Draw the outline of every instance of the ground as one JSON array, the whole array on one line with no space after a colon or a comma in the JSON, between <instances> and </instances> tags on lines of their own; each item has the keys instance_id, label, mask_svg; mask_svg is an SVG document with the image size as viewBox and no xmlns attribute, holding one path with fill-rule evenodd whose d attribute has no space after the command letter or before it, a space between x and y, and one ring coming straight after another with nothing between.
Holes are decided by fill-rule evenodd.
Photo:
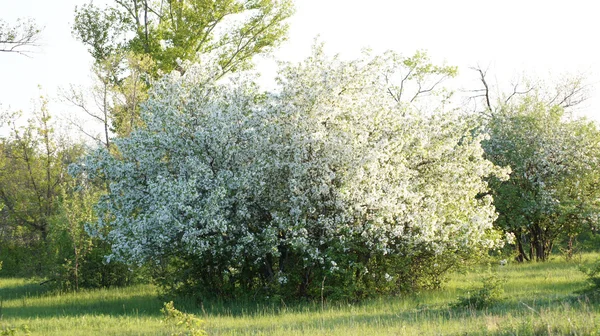
<instances>
[{"instance_id":1,"label":"ground","mask_svg":"<svg viewBox=\"0 0 600 336\"><path fill-rule=\"evenodd\" d=\"M598 255L586 254L567 262L559 256L546 263L492 265L491 270L505 280L503 298L499 303L480 309L453 307L458 298L476 292L481 286L482 273L487 272L488 266L478 266L463 274L454 274L443 289L396 297L382 298L360 303L321 303L287 304L283 301L269 304L235 303L206 303L200 307L185 299L175 300L175 308L195 314L204 321L203 325L208 335L483 335L589 335L600 334L600 303L577 292L586 287L585 275L578 270L578 265L593 261ZM38 279L0 279L0 335L103 335L171 335L175 330L162 321L161 309L164 301L152 285L141 285L124 288L85 291L63 294L45 291Z\"/></svg>"}]
</instances>

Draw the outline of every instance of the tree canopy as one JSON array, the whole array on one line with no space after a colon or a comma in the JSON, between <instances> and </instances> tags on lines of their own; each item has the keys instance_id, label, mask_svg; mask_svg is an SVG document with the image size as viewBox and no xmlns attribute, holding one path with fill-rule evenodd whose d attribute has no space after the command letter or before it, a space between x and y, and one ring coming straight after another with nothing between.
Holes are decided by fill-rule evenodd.
<instances>
[{"instance_id":1,"label":"tree canopy","mask_svg":"<svg viewBox=\"0 0 600 336\"><path fill-rule=\"evenodd\" d=\"M215 53L218 57L223 74L246 68L250 65L254 55L270 51L284 39L287 31L285 21L293 12L291 2L287 0L236 1L232 0L175 0L163 1L141 0L115 0L112 6L101 9L90 3L76 9L73 34L88 46L90 53L98 63L116 53L127 51L140 55L149 55L155 63L154 75L181 68L178 62L185 60L195 60L199 53Z\"/></svg>"},{"instance_id":2,"label":"tree canopy","mask_svg":"<svg viewBox=\"0 0 600 336\"><path fill-rule=\"evenodd\" d=\"M109 134L126 135L143 124L139 116L139 104L147 98L148 88L152 81L174 70L183 71L182 62L198 60L198 55L204 54L216 58L220 67L219 76L250 68L255 55L268 53L285 40L288 26L285 21L294 12L290 0L235 1L231 0L186 0L182 1L116 0L103 9L91 3L75 9L75 22L73 26L73 35L85 44L95 61L94 72L98 81L94 91L95 104L86 101L86 95L77 90L70 90L64 98L80 108L93 119L103 124L104 134L98 136L81 127L83 132L106 146L110 143Z\"/></svg>"},{"instance_id":3,"label":"tree canopy","mask_svg":"<svg viewBox=\"0 0 600 336\"><path fill-rule=\"evenodd\" d=\"M600 180L600 131L594 122L572 116L557 102L545 100L540 94L533 92L500 106L492 115L486 127L491 139L484 142L486 157L497 165L511 167L512 171L509 181L493 181L494 203L500 215L496 226L516 235L519 260L546 260L552 250L554 242L562 235L574 236L585 227L596 227L598 223L598 210L600 195L598 184Z\"/></svg>"},{"instance_id":4,"label":"tree canopy","mask_svg":"<svg viewBox=\"0 0 600 336\"><path fill-rule=\"evenodd\" d=\"M98 234L114 246L111 257L133 263L153 263L167 270L169 265L185 271L161 275L171 286L193 286L196 294L232 295L270 288L283 295L315 296L326 277L328 293L340 290L356 295L438 285L439 277L476 254L501 242L491 226L496 216L490 197L476 197L488 191L484 178L505 173L483 158L482 136L473 135L475 120L457 112L440 109L434 114L420 113L412 102L397 100L398 82L411 67L420 71L419 79L435 75L444 68L428 66L428 58L420 56L409 58L392 53L348 62L327 58L318 47L312 56L298 66L288 64L281 69L277 92L260 92L253 79L241 75L223 83L216 80L221 70L218 57L189 67L184 75L172 74L156 83L141 113L146 127L114 141L119 153L116 157L103 148L89 156L81 167L86 176L108 182L109 191L99 204ZM404 87L418 88L420 83L409 80Z\"/></svg>"}]
</instances>

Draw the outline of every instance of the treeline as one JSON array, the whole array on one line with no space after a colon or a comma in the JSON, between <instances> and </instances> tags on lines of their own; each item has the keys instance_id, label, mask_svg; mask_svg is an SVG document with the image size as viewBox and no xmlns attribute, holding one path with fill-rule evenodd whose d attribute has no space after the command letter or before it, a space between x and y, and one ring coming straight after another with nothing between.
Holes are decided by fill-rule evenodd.
<instances>
[{"instance_id":1,"label":"treeline","mask_svg":"<svg viewBox=\"0 0 600 336\"><path fill-rule=\"evenodd\" d=\"M170 291L204 297L318 297L359 298L440 286L448 273L494 253L525 261L544 261L559 248L572 257L578 236L594 233L598 224L600 133L596 123L573 115L569 110L585 98L585 86L580 79L563 81L557 88L530 84L494 98L484 72L479 70L482 87L473 89L476 105L457 104L444 84L457 75L456 67L433 64L423 51L408 57L391 52L348 61L326 56L318 44L310 57L299 64L281 64L276 91L261 91L257 77L250 71L252 56L273 50L285 37L285 20L293 11L286 1L177 1L157 6L145 0L129 0L100 9L91 3L76 10L73 34L87 46L94 59L95 88L65 90L62 97L101 125L101 135L77 124L97 145L91 148L58 136L44 102L26 126L19 126L17 114L5 116L4 125L11 133L2 139L0 165L0 255L3 275L39 275L61 289L122 285L151 279Z\"/></svg>"}]
</instances>

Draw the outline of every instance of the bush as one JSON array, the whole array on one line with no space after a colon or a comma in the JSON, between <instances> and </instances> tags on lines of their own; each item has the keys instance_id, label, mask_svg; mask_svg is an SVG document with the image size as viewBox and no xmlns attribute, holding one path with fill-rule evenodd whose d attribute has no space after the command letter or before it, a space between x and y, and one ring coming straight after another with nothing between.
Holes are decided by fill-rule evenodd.
<instances>
[{"instance_id":1,"label":"bush","mask_svg":"<svg viewBox=\"0 0 600 336\"><path fill-rule=\"evenodd\" d=\"M600 294L600 259L598 259L590 266L580 265L579 270L584 273L587 277L587 281L590 287L583 291L592 294Z\"/></svg>"},{"instance_id":2,"label":"bush","mask_svg":"<svg viewBox=\"0 0 600 336\"><path fill-rule=\"evenodd\" d=\"M27 336L31 335L28 325L23 324L20 328L18 328L11 326L2 326L0 329L0 336L16 336L20 335Z\"/></svg>"},{"instance_id":3,"label":"bush","mask_svg":"<svg viewBox=\"0 0 600 336\"><path fill-rule=\"evenodd\" d=\"M483 309L494 305L502 301L504 292L503 287L506 281L504 278L499 277L497 273L488 272L488 274L483 278L482 282L483 286L480 288L474 288L468 291L467 295L458 298L458 301L453 304L453 307L466 307L474 309Z\"/></svg>"},{"instance_id":4,"label":"bush","mask_svg":"<svg viewBox=\"0 0 600 336\"><path fill-rule=\"evenodd\" d=\"M203 336L207 334L201 327L204 322L200 319L191 314L181 312L174 307L173 300L168 303L165 303L161 311L164 317L162 322L168 325L173 329L178 330L170 335L172 336Z\"/></svg>"},{"instance_id":5,"label":"bush","mask_svg":"<svg viewBox=\"0 0 600 336\"><path fill-rule=\"evenodd\" d=\"M8 238L4 237L0 242L0 259L3 263L3 267L0 273L2 276L17 277L43 277L52 269L54 260L51 256L48 245L39 240L34 240L28 241L27 238L22 239L23 236L14 235Z\"/></svg>"},{"instance_id":6,"label":"bush","mask_svg":"<svg viewBox=\"0 0 600 336\"><path fill-rule=\"evenodd\" d=\"M283 67L279 79L281 86L276 92L260 92L254 79L241 76L229 81L214 81L212 72L219 64L190 65L183 76L172 74L156 84L141 112L146 127L114 140L116 156L104 148L90 154L79 168L81 175L109 188L107 194L99 197L95 236L111 244L110 258L132 264L148 264L156 271L155 280L168 289L198 296L319 298L323 296L359 298L439 286L449 271L499 244L499 234L492 228L496 214L485 179L491 175L504 176L506 172L483 158L482 135L476 135L477 120L431 100L424 104L433 109L425 114L413 101L401 102L402 89L387 80L415 70L415 81L433 76L436 82L455 73L453 67L431 65L423 53L407 58L392 53L348 62L326 56L316 47L313 55L302 64Z\"/></svg>"}]
</instances>

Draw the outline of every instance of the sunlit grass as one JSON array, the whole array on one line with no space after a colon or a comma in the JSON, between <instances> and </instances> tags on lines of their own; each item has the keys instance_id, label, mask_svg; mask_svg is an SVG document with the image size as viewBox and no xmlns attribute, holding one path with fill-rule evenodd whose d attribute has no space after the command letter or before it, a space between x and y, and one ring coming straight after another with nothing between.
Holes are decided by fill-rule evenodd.
<instances>
[{"instance_id":1,"label":"sunlit grass","mask_svg":"<svg viewBox=\"0 0 600 336\"><path fill-rule=\"evenodd\" d=\"M590 335L600 332L600 305L575 292L585 287L585 277L579 270L576 262L566 262L557 258L547 263L492 265L490 269L506 280L504 298L500 303L481 310L449 307L458 297L481 285L482 275L489 267L481 266L453 276L443 289L398 297L381 298L360 303L318 302L297 304L277 302L271 304L206 302L199 308L192 300L180 299L174 303L177 308L196 314L205 321L205 327L209 335L468 335ZM1 320L0 328L15 328L17 335L26 335L25 328L33 335L168 335L169 331L161 321L160 311L163 302L152 285L141 285L124 288L83 291L76 293L59 294L47 291L36 281L20 279L0 279ZM584 255L579 262L591 262L596 255Z\"/></svg>"}]
</instances>

